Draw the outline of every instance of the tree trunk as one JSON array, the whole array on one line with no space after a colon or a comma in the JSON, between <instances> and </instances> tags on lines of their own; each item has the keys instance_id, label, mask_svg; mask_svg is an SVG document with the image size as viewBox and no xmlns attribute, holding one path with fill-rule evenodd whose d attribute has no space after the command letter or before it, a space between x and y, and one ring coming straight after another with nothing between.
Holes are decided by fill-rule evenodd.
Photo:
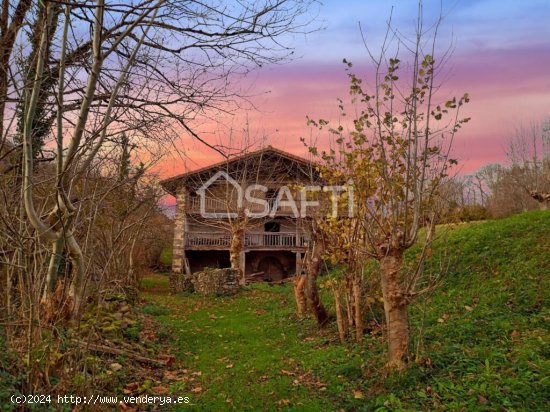
<instances>
[{"instance_id":1,"label":"tree trunk","mask_svg":"<svg viewBox=\"0 0 550 412\"><path fill-rule=\"evenodd\" d=\"M358 274L354 274L352 278L352 285L354 300L354 308L355 330L355 338L357 342L361 342L363 337L363 330L362 307L361 303L362 301L362 297L361 278Z\"/></svg>"},{"instance_id":2,"label":"tree trunk","mask_svg":"<svg viewBox=\"0 0 550 412\"><path fill-rule=\"evenodd\" d=\"M61 235L53 242L52 251L48 268L46 280L41 300L41 303L44 315L44 319L48 322L54 319L55 314L59 310L58 303L63 301L63 299L57 299L55 297L59 268L62 262L64 246L64 240L63 235Z\"/></svg>"},{"instance_id":3,"label":"tree trunk","mask_svg":"<svg viewBox=\"0 0 550 412\"><path fill-rule=\"evenodd\" d=\"M1 16L2 24L0 42L0 143L2 143L2 139L4 132L4 117L6 109L6 104L9 85L9 73L10 59L19 32L24 25L27 14L34 4L31 0L20 0L14 8L11 17L11 22L9 22L10 12L7 8L2 11Z\"/></svg>"},{"instance_id":4,"label":"tree trunk","mask_svg":"<svg viewBox=\"0 0 550 412\"><path fill-rule=\"evenodd\" d=\"M353 308L354 306L353 301L352 284L349 278L350 277L346 277L345 282L345 289L346 311L348 324L350 328L354 327L354 323Z\"/></svg>"},{"instance_id":5,"label":"tree trunk","mask_svg":"<svg viewBox=\"0 0 550 412\"><path fill-rule=\"evenodd\" d=\"M328 322L328 314L321 301L318 292L316 280L320 272L322 262L321 257L323 252L323 248L320 242L315 242L308 260L306 278L306 295L315 318L319 327L325 326Z\"/></svg>"},{"instance_id":6,"label":"tree trunk","mask_svg":"<svg viewBox=\"0 0 550 412\"><path fill-rule=\"evenodd\" d=\"M84 257L81 249L73 234L69 231L66 235L66 241L68 252L68 256L72 264L72 280L69 289L69 294L73 301L73 308L72 319L75 320L79 318L82 310L84 291L83 287L84 275Z\"/></svg>"},{"instance_id":7,"label":"tree trunk","mask_svg":"<svg viewBox=\"0 0 550 412\"><path fill-rule=\"evenodd\" d=\"M294 285L294 291L297 307L297 313L298 317L302 317L306 314L307 310L305 291L306 277L304 276L296 276L293 283Z\"/></svg>"},{"instance_id":8,"label":"tree trunk","mask_svg":"<svg viewBox=\"0 0 550 412\"><path fill-rule=\"evenodd\" d=\"M383 295L387 329L387 333L389 349L389 361L387 365L389 369L403 370L406 366L409 338L409 328L407 304L399 279L399 271L402 265L403 251L392 251L388 253L380 259L381 271L381 286Z\"/></svg>"},{"instance_id":9,"label":"tree trunk","mask_svg":"<svg viewBox=\"0 0 550 412\"><path fill-rule=\"evenodd\" d=\"M246 282L245 276L241 261L241 252L243 252L243 244L244 230L239 228L233 231L230 247L230 263L232 268L238 271L239 283L243 286Z\"/></svg>"},{"instance_id":10,"label":"tree trunk","mask_svg":"<svg viewBox=\"0 0 550 412\"><path fill-rule=\"evenodd\" d=\"M341 343L345 343L348 328L347 321L343 313L343 308L341 302L340 290L337 285L333 287L333 291L335 300L335 307L337 323L338 330L339 336Z\"/></svg>"}]
</instances>

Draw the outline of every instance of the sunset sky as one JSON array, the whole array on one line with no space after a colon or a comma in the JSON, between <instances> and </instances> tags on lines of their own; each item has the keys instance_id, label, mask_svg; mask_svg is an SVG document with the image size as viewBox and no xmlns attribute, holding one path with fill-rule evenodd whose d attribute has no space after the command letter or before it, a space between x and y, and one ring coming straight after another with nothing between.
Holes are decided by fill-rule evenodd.
<instances>
[{"instance_id":1,"label":"sunset sky","mask_svg":"<svg viewBox=\"0 0 550 412\"><path fill-rule=\"evenodd\" d=\"M504 161L504 151L507 140L518 126L542 119L550 114L550 0L443 0L444 24L439 43L446 48L452 40L454 52L446 68L444 92L450 96L469 93L471 100L464 114L473 118L460 132L454 147L454 155L459 159L464 173L469 173L489 162ZM367 67L367 54L363 45L359 28L360 21L368 42L375 48L380 44L392 5L394 25L404 33L413 33L417 2L413 0L327 0L320 6L318 22L325 29L306 35L288 39L295 47L297 59L282 65L262 68L243 80L257 95L252 99L259 111L239 113L224 122L241 131L248 117L252 135L267 137L267 144L298 154L304 154L304 149L298 138L310 136L311 131L306 124L306 116L336 120L338 115L336 98L346 98L348 82L342 59L352 60L360 70ZM214 152L188 138L182 138L180 144L186 153L184 162L179 156L166 158L159 171L165 178L221 159ZM214 124L205 123L200 130L211 142L225 141L224 131ZM424 1L426 20L433 21L439 11L439 1Z\"/></svg>"}]
</instances>

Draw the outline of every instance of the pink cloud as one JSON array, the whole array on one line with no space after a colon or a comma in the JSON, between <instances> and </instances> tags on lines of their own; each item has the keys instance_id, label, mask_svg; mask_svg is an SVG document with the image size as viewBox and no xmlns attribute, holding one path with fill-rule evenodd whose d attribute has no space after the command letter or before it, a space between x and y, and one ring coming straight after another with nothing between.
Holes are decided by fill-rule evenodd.
<instances>
[{"instance_id":1,"label":"pink cloud","mask_svg":"<svg viewBox=\"0 0 550 412\"><path fill-rule=\"evenodd\" d=\"M550 49L532 49L510 50L501 49L473 51L452 57L447 70L443 75L445 81L441 89L442 98L469 93L471 101L462 112L473 119L458 133L452 154L459 159L463 172L468 173L487 163L504 161L504 151L507 139L513 134L514 129L522 123L550 115ZM326 142L327 134L319 135L306 125L306 116L316 119L322 118L337 122L339 112L336 98L343 98L346 102L348 95L348 79L342 63L329 64L297 64L277 67L261 72L257 77L253 88L259 93L253 100L259 111L243 112L228 120L230 124L243 126L247 118L253 135L266 137L267 143L299 155L306 154L299 137L319 137L320 142ZM167 176L193 169L220 160L217 154L189 138L183 138L180 146L185 148L185 160L175 156L164 161L162 174ZM214 141L224 141L223 131L219 131ZM360 74L361 68L356 65L356 71ZM212 125L211 130L216 130L217 126Z\"/></svg>"}]
</instances>

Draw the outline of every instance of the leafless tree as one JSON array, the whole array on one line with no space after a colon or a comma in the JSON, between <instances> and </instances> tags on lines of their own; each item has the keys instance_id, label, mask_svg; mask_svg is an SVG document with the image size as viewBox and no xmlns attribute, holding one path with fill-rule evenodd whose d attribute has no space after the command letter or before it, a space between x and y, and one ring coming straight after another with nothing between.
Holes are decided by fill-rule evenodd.
<instances>
[{"instance_id":1,"label":"leafless tree","mask_svg":"<svg viewBox=\"0 0 550 412\"><path fill-rule=\"evenodd\" d=\"M550 202L550 119L540 123L533 123L528 127L521 127L517 129L514 137L510 140L507 155L510 165L510 173L516 185L525 191L528 195L539 203L540 208L547 209Z\"/></svg>"},{"instance_id":2,"label":"leafless tree","mask_svg":"<svg viewBox=\"0 0 550 412\"><path fill-rule=\"evenodd\" d=\"M131 196L146 217L155 196L128 192L142 190L141 183L132 187L133 173L118 181L109 174L109 153L119 146L116 139L125 134L142 159L157 159L157 154L168 149L179 135L185 133L207 144L196 129L198 117L203 121L220 113L231 113L246 101L246 93L238 87L239 76L257 67L287 59L291 53L281 35L307 31L313 0L249 1L227 4L221 1L144 0L135 2L116 2L107 0L61 1L4 0L0 12L0 164L1 169L0 244L1 276L6 288L2 301L10 321L15 315L29 325L27 355L31 356L33 345L41 340L35 326L64 316L77 320L85 302L86 283L125 261L132 269L138 233L144 233L143 220L119 215L119 227L108 235L103 224L117 193ZM113 253L95 257L108 265L99 270L87 250L103 236L113 236Z\"/></svg>"},{"instance_id":3,"label":"leafless tree","mask_svg":"<svg viewBox=\"0 0 550 412\"><path fill-rule=\"evenodd\" d=\"M18 103L23 116L19 128L23 150L23 194L26 214L35 230L52 244L52 259L44 296L45 303L54 289L60 250L67 248L72 264L73 275L69 291L77 310L82 299L82 281L84 270L82 252L73 232L76 207L71 200L71 188L94 167L94 160L109 140L123 132L139 132L153 144L168 142L179 126L199 140L189 123L196 114L206 113L208 108L224 110L227 102L238 97L227 86L231 74L248 67L241 64L246 60L256 65L277 61L287 56L288 49L278 46L266 53L268 42L276 47L278 35L302 29L303 15L311 2L288 1L242 4L238 7L197 2L145 1L135 4L100 2L67 3L47 2L38 7L34 35L36 39L27 75L17 76L7 89L3 103ZM55 144L55 205L45 218L36 210L33 199L35 156L34 138L37 124L36 113L48 107ZM44 97L51 89L51 81L44 90L46 81L54 77L57 91ZM12 96L18 93L27 97L22 101ZM85 40L87 26L92 36Z\"/></svg>"}]
</instances>

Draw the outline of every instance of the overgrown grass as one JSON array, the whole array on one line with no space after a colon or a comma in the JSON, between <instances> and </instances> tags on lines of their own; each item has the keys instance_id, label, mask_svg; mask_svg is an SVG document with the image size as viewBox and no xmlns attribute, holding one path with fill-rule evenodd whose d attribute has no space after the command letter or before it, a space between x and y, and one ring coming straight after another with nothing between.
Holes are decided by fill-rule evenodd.
<instances>
[{"instance_id":1,"label":"overgrown grass","mask_svg":"<svg viewBox=\"0 0 550 412\"><path fill-rule=\"evenodd\" d=\"M319 333L310 319L300 320L294 316L294 302L291 287L261 285L248 288L236 297L211 299L194 296L171 296L167 294L167 279L159 275L147 280L145 297L149 302L149 310L172 332L171 338L183 362L197 379L178 383L172 387L173 393L191 395L194 410L370 410L388 411L409 410L523 410L540 411L549 409L548 388L550 384L550 313L548 302L550 292L550 212L531 212L506 219L470 224L453 229L445 243L435 248L434 256L448 249L452 257L443 285L426 304L418 302L411 309L411 328L415 334L422 322L424 330L419 362L399 376L384 376L385 347L380 337L366 336L364 344L344 346L337 342L334 325Z\"/></svg>"}]
</instances>

